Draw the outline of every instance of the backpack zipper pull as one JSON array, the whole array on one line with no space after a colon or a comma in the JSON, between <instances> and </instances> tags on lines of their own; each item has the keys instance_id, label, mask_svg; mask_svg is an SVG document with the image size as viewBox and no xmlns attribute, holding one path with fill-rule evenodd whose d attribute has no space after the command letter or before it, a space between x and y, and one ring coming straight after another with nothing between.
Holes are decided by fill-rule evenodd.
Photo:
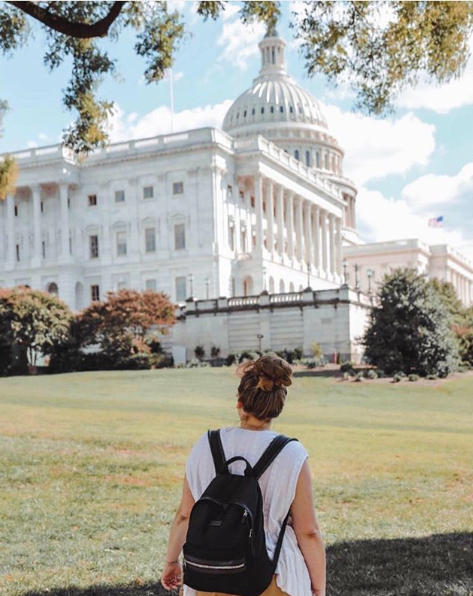
<instances>
[{"instance_id":1,"label":"backpack zipper pull","mask_svg":"<svg viewBox=\"0 0 473 596\"><path fill-rule=\"evenodd\" d=\"M245 509L243 513L242 519L242 523L245 523L247 516L248 518L248 513L246 509Z\"/></svg>"}]
</instances>

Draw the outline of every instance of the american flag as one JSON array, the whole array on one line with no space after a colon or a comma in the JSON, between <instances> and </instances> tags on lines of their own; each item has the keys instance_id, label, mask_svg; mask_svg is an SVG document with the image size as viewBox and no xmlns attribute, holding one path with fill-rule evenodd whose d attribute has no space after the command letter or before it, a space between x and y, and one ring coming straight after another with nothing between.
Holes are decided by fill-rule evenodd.
<instances>
[{"instance_id":1,"label":"american flag","mask_svg":"<svg viewBox=\"0 0 473 596\"><path fill-rule=\"evenodd\" d=\"M443 216L440 216L435 218L431 218L428 220L428 224L430 227L434 227L439 228L443 226Z\"/></svg>"}]
</instances>

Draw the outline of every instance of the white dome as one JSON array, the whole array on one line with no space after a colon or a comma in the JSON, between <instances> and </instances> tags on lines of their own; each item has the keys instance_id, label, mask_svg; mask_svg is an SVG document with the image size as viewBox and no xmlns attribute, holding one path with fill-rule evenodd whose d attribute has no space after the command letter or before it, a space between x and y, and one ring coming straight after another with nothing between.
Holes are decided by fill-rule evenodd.
<instances>
[{"instance_id":1,"label":"white dome","mask_svg":"<svg viewBox=\"0 0 473 596\"><path fill-rule=\"evenodd\" d=\"M259 44L262 57L262 66L259 77L254 80L253 86L237 98L228 111L223 122L223 129L234 136L257 133L261 130L263 135L267 129L283 128L321 130L327 131L327 122L323 114L319 103L310 93L300 87L286 72L284 61L284 49L285 43L274 31L267 34L265 38Z\"/></svg>"}]
</instances>

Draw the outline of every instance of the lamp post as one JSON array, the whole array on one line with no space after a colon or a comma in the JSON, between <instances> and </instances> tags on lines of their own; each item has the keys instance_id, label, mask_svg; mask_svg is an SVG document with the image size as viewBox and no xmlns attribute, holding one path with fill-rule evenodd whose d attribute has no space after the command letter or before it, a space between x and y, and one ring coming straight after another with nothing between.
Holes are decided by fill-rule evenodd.
<instances>
[{"instance_id":1,"label":"lamp post","mask_svg":"<svg viewBox=\"0 0 473 596\"><path fill-rule=\"evenodd\" d=\"M190 290L190 297L193 297L193 285L194 277L193 273L191 273L188 275Z\"/></svg>"},{"instance_id":2,"label":"lamp post","mask_svg":"<svg viewBox=\"0 0 473 596\"><path fill-rule=\"evenodd\" d=\"M358 290L359 290L359 283L358 274L359 268L358 264L356 264L354 265L355 275L355 289Z\"/></svg>"},{"instance_id":3,"label":"lamp post","mask_svg":"<svg viewBox=\"0 0 473 596\"><path fill-rule=\"evenodd\" d=\"M346 259L345 258L342 262L343 272L344 285L348 285L348 281L347 270L348 263Z\"/></svg>"},{"instance_id":4,"label":"lamp post","mask_svg":"<svg viewBox=\"0 0 473 596\"><path fill-rule=\"evenodd\" d=\"M367 271L368 283L368 294L371 296L372 291L371 282L374 272L372 269L368 269Z\"/></svg>"},{"instance_id":5,"label":"lamp post","mask_svg":"<svg viewBox=\"0 0 473 596\"><path fill-rule=\"evenodd\" d=\"M205 278L206 294L206 299L209 299L209 295L210 281L209 277L207 277Z\"/></svg>"},{"instance_id":6,"label":"lamp post","mask_svg":"<svg viewBox=\"0 0 473 596\"><path fill-rule=\"evenodd\" d=\"M264 267L262 268L263 280L263 292L266 292L266 275L267 271L266 267Z\"/></svg>"},{"instance_id":7,"label":"lamp post","mask_svg":"<svg viewBox=\"0 0 473 596\"><path fill-rule=\"evenodd\" d=\"M310 288L310 279L311 267L310 262L307 262L307 287Z\"/></svg>"},{"instance_id":8,"label":"lamp post","mask_svg":"<svg viewBox=\"0 0 473 596\"><path fill-rule=\"evenodd\" d=\"M259 352L262 352L262 340L264 336L265 335L259 334L257 334L257 337L259 341Z\"/></svg>"}]
</instances>

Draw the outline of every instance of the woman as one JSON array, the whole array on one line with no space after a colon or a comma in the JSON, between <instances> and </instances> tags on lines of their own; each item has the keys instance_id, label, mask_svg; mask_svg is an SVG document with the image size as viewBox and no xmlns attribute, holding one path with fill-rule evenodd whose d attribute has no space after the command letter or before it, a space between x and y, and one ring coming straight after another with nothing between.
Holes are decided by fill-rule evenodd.
<instances>
[{"instance_id":1,"label":"woman","mask_svg":"<svg viewBox=\"0 0 473 596\"><path fill-rule=\"evenodd\" d=\"M299 442L293 441L284 448L259 480L263 497L266 544L269 555L273 555L282 523L289 508L291 512L275 574L269 587L263 592L263 596L325 596L325 548L317 521L313 503L311 475L307 459L307 452ZM238 455L246 458L252 466L277 434L271 430L272 420L279 416L284 406L288 386L292 384L292 367L284 360L275 356L264 356L255 361L246 362L238 367L237 372L241 379L238 389L237 409L240 420L240 427L229 427L222 430L220 435L227 460ZM215 470L206 432L194 446L188 458L181 502L171 527L166 559L161 581L164 587L169 590L182 585L182 569L179 559L186 537L190 513L194 504L215 476ZM243 474L245 463L238 461L231 464L233 474ZM184 596L205 596L209 593L196 591L184 585Z\"/></svg>"}]
</instances>

